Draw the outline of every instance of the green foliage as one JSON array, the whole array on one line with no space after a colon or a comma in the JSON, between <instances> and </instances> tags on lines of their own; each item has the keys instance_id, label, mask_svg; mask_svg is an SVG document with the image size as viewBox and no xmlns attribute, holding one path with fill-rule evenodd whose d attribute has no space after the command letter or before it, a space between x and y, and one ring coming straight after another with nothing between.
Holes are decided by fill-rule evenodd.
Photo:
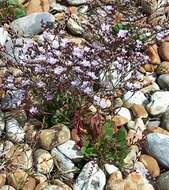
<instances>
[{"instance_id":1,"label":"green foliage","mask_svg":"<svg viewBox=\"0 0 169 190\"><path fill-rule=\"evenodd\" d=\"M127 24L118 23L114 25L113 24L112 30L112 34L116 36L118 34L119 30L128 30L130 26Z\"/></svg>"},{"instance_id":2,"label":"green foliage","mask_svg":"<svg viewBox=\"0 0 169 190\"><path fill-rule=\"evenodd\" d=\"M101 137L98 138L94 144L92 144L90 134L87 135L83 145L81 149L82 154L87 158L90 159L97 158L98 160L101 164L110 162L115 164L119 167L121 168L123 165L123 161L127 154L126 136L126 132L124 128L119 129L119 130L117 133L113 134L113 125L111 121L110 120L106 120L108 121L105 121L104 126Z\"/></svg>"},{"instance_id":3,"label":"green foliage","mask_svg":"<svg viewBox=\"0 0 169 190\"><path fill-rule=\"evenodd\" d=\"M25 16L25 13L23 5L17 0L2 0L4 1L0 1L0 8L1 6L0 13L0 23L7 22L21 17Z\"/></svg>"},{"instance_id":4,"label":"green foliage","mask_svg":"<svg viewBox=\"0 0 169 190\"><path fill-rule=\"evenodd\" d=\"M75 99L71 96L69 92L56 92L51 102L48 102L47 105L43 105L47 107L46 108L45 112L50 114L44 117L46 118L43 119L46 126L47 127L49 127L57 123L62 123L68 126L72 125L71 124L71 119L73 115L75 109L79 109L80 107L81 98L80 97L76 97L76 99Z\"/></svg>"}]
</instances>

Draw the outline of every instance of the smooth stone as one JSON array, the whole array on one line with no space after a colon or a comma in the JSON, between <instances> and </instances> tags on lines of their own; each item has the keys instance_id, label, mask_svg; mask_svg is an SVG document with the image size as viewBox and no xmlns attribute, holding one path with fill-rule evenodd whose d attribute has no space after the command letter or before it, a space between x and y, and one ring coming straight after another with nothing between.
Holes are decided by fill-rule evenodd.
<instances>
[{"instance_id":1,"label":"smooth stone","mask_svg":"<svg viewBox=\"0 0 169 190\"><path fill-rule=\"evenodd\" d=\"M161 120L160 126L165 129L169 131L169 105L166 110L163 114Z\"/></svg>"},{"instance_id":2,"label":"smooth stone","mask_svg":"<svg viewBox=\"0 0 169 190\"><path fill-rule=\"evenodd\" d=\"M26 181L28 177L28 175L25 171L18 169L16 170L15 171L8 174L7 177L8 184L16 188L17 189L22 189L22 188Z\"/></svg>"},{"instance_id":3,"label":"smooth stone","mask_svg":"<svg viewBox=\"0 0 169 190\"><path fill-rule=\"evenodd\" d=\"M133 92L129 91L128 92L124 94L123 101L129 105L130 106L134 104L145 105L149 102L148 101L144 94L145 93L143 93L140 91Z\"/></svg>"},{"instance_id":4,"label":"smooth stone","mask_svg":"<svg viewBox=\"0 0 169 190\"><path fill-rule=\"evenodd\" d=\"M84 32L84 30L81 25L80 22L79 17L78 19L77 15L72 15L71 18L68 19L67 23L67 27L70 32L74 35L82 35Z\"/></svg>"},{"instance_id":5,"label":"smooth stone","mask_svg":"<svg viewBox=\"0 0 169 190\"><path fill-rule=\"evenodd\" d=\"M139 118L134 121L129 121L127 125L128 128L131 129L135 130L136 131L140 130L142 133L146 128L146 127L142 119L140 118Z\"/></svg>"},{"instance_id":6,"label":"smooth stone","mask_svg":"<svg viewBox=\"0 0 169 190\"><path fill-rule=\"evenodd\" d=\"M115 109L115 114L120 116L125 117L129 122L131 119L131 115L130 111L126 108L124 107L119 108Z\"/></svg>"},{"instance_id":7,"label":"smooth stone","mask_svg":"<svg viewBox=\"0 0 169 190\"><path fill-rule=\"evenodd\" d=\"M158 48L157 44L153 44L155 45L149 46L146 50L146 52L149 57L151 65L152 64L160 64L161 62L160 58L158 54Z\"/></svg>"},{"instance_id":8,"label":"smooth stone","mask_svg":"<svg viewBox=\"0 0 169 190\"><path fill-rule=\"evenodd\" d=\"M63 5L59 4L61 3L52 2L50 5L50 10L51 8L50 12L54 14L56 13L65 12L67 11L67 7Z\"/></svg>"},{"instance_id":9,"label":"smooth stone","mask_svg":"<svg viewBox=\"0 0 169 190\"><path fill-rule=\"evenodd\" d=\"M41 147L47 150L51 150L53 148L57 145L63 144L63 143L67 142L70 138L70 131L68 127L63 124L57 124L52 127L48 129L44 129L39 132L39 142Z\"/></svg>"},{"instance_id":10,"label":"smooth stone","mask_svg":"<svg viewBox=\"0 0 169 190\"><path fill-rule=\"evenodd\" d=\"M6 132L7 136L9 139L10 140L13 142L20 142L20 143L24 141L25 134L23 129L19 124L17 120L13 118L14 119L10 119L6 121Z\"/></svg>"},{"instance_id":11,"label":"smooth stone","mask_svg":"<svg viewBox=\"0 0 169 190\"><path fill-rule=\"evenodd\" d=\"M159 76L157 80L158 85L159 85L162 90L169 90L169 74L163 74Z\"/></svg>"},{"instance_id":12,"label":"smooth stone","mask_svg":"<svg viewBox=\"0 0 169 190\"><path fill-rule=\"evenodd\" d=\"M147 153L155 158L158 162L159 163L164 166L164 167L169 168L169 140L169 136L157 133L152 133L147 135L144 143L144 147Z\"/></svg>"},{"instance_id":13,"label":"smooth stone","mask_svg":"<svg viewBox=\"0 0 169 190\"><path fill-rule=\"evenodd\" d=\"M4 173L0 173L0 187L4 186L6 182L6 177L8 176Z\"/></svg>"},{"instance_id":14,"label":"smooth stone","mask_svg":"<svg viewBox=\"0 0 169 190\"><path fill-rule=\"evenodd\" d=\"M67 0L67 2L71 5L77 5L75 6L85 4L89 1L87 0Z\"/></svg>"},{"instance_id":15,"label":"smooth stone","mask_svg":"<svg viewBox=\"0 0 169 190\"><path fill-rule=\"evenodd\" d=\"M147 109L150 114L154 115L158 115L165 112L167 108L169 105L169 91L157 91L159 92L155 92L151 97L151 100L149 104L147 105Z\"/></svg>"},{"instance_id":16,"label":"smooth stone","mask_svg":"<svg viewBox=\"0 0 169 190\"><path fill-rule=\"evenodd\" d=\"M34 190L36 186L36 182L35 178L31 177L28 177L28 178L25 184L23 185L22 190Z\"/></svg>"},{"instance_id":17,"label":"smooth stone","mask_svg":"<svg viewBox=\"0 0 169 190\"><path fill-rule=\"evenodd\" d=\"M145 93L149 93L154 92L160 90L160 88L158 84L154 82L152 82L152 84L145 87L140 90L141 92Z\"/></svg>"},{"instance_id":18,"label":"smooth stone","mask_svg":"<svg viewBox=\"0 0 169 190\"><path fill-rule=\"evenodd\" d=\"M9 185L5 185L1 187L0 186L0 190L16 190L16 189Z\"/></svg>"},{"instance_id":19,"label":"smooth stone","mask_svg":"<svg viewBox=\"0 0 169 190\"><path fill-rule=\"evenodd\" d=\"M54 160L54 165L55 163L56 167L58 167L63 175L64 176L71 179L74 177L74 173L73 172L75 169L75 164L67 157L56 148L54 148L51 150L51 154Z\"/></svg>"},{"instance_id":20,"label":"smooth stone","mask_svg":"<svg viewBox=\"0 0 169 190\"><path fill-rule=\"evenodd\" d=\"M162 42L158 49L159 54L161 58L165 61L169 61L169 42L164 42L166 41Z\"/></svg>"},{"instance_id":21,"label":"smooth stone","mask_svg":"<svg viewBox=\"0 0 169 190\"><path fill-rule=\"evenodd\" d=\"M145 108L144 107L144 106L136 104L133 104L133 106L131 108L132 111L134 116L137 118L147 118L148 116L148 114Z\"/></svg>"},{"instance_id":22,"label":"smooth stone","mask_svg":"<svg viewBox=\"0 0 169 190\"><path fill-rule=\"evenodd\" d=\"M99 168L97 164L92 161L90 161L84 166L77 179L73 187L73 190L83 190L81 189L88 190L103 190L106 183L106 178L104 172Z\"/></svg>"},{"instance_id":23,"label":"smooth stone","mask_svg":"<svg viewBox=\"0 0 169 190\"><path fill-rule=\"evenodd\" d=\"M9 159L11 163L15 168L19 168L24 170L28 170L32 168L33 166L32 149L26 144L21 144L17 145L12 145L9 151L6 153L5 157L8 161Z\"/></svg>"},{"instance_id":24,"label":"smooth stone","mask_svg":"<svg viewBox=\"0 0 169 190\"><path fill-rule=\"evenodd\" d=\"M113 125L116 127L122 126L128 123L128 119L126 117L120 116L114 116L112 119Z\"/></svg>"},{"instance_id":25,"label":"smooth stone","mask_svg":"<svg viewBox=\"0 0 169 190\"><path fill-rule=\"evenodd\" d=\"M161 74L169 74L169 61L165 61L163 62L157 67L156 72L156 73L160 75Z\"/></svg>"},{"instance_id":26,"label":"smooth stone","mask_svg":"<svg viewBox=\"0 0 169 190\"><path fill-rule=\"evenodd\" d=\"M120 170L118 169L120 168L118 168L112 164L104 164L105 169L109 175L110 175L115 172Z\"/></svg>"},{"instance_id":27,"label":"smooth stone","mask_svg":"<svg viewBox=\"0 0 169 190\"><path fill-rule=\"evenodd\" d=\"M158 181L159 190L169 190L169 171L162 173L159 178Z\"/></svg>"},{"instance_id":28,"label":"smooth stone","mask_svg":"<svg viewBox=\"0 0 169 190\"><path fill-rule=\"evenodd\" d=\"M13 21L10 25L13 31L16 32L21 33L19 34L24 34L24 36L29 36L37 34L41 32L42 32L41 23L42 19L45 24L52 23L56 22L55 21L55 17L49 13L45 12L41 13L33 13L27 16L20 18L17 19Z\"/></svg>"},{"instance_id":29,"label":"smooth stone","mask_svg":"<svg viewBox=\"0 0 169 190\"><path fill-rule=\"evenodd\" d=\"M139 158L139 159L144 165L147 169L151 175L151 176L156 177L160 175L160 169L158 164L156 160L152 157L148 155L144 154L142 154Z\"/></svg>"},{"instance_id":30,"label":"smooth stone","mask_svg":"<svg viewBox=\"0 0 169 190\"><path fill-rule=\"evenodd\" d=\"M57 147L58 150L70 159L74 159L83 158L83 156L80 151L79 151L75 145L76 145L76 142L72 140L68 140L68 141L63 144L62 144L58 146Z\"/></svg>"},{"instance_id":31,"label":"smooth stone","mask_svg":"<svg viewBox=\"0 0 169 190\"><path fill-rule=\"evenodd\" d=\"M35 158L37 171L44 174L48 174L53 170L54 164L53 158L51 154L47 151L43 149L38 149L34 152L34 156Z\"/></svg>"}]
</instances>

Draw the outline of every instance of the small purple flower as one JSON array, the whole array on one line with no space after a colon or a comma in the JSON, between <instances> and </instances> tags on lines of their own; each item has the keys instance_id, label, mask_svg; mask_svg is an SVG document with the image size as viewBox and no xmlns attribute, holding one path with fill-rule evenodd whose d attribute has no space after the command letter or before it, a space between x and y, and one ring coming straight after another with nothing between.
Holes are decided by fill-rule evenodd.
<instances>
[{"instance_id":1,"label":"small purple flower","mask_svg":"<svg viewBox=\"0 0 169 190\"><path fill-rule=\"evenodd\" d=\"M98 77L94 74L96 73L92 72L88 71L90 72L85 73L92 78L94 80L98 79Z\"/></svg>"},{"instance_id":2,"label":"small purple flower","mask_svg":"<svg viewBox=\"0 0 169 190\"><path fill-rule=\"evenodd\" d=\"M35 67L35 72L37 73L41 73L45 71L46 69L44 67L39 64L38 63Z\"/></svg>"},{"instance_id":3,"label":"small purple flower","mask_svg":"<svg viewBox=\"0 0 169 190\"><path fill-rule=\"evenodd\" d=\"M128 30L119 30L118 34L116 35L121 38L125 38L127 35L128 34Z\"/></svg>"},{"instance_id":4,"label":"small purple flower","mask_svg":"<svg viewBox=\"0 0 169 190\"><path fill-rule=\"evenodd\" d=\"M44 82L40 81L36 83L37 87L42 88L44 88L46 85Z\"/></svg>"},{"instance_id":5,"label":"small purple flower","mask_svg":"<svg viewBox=\"0 0 169 190\"><path fill-rule=\"evenodd\" d=\"M29 109L29 111L32 115L33 114L37 113L38 111L37 107L33 106Z\"/></svg>"},{"instance_id":6,"label":"small purple flower","mask_svg":"<svg viewBox=\"0 0 169 190\"><path fill-rule=\"evenodd\" d=\"M61 67L63 66L58 66L54 69L54 73L57 75L59 75L63 73L65 69L66 68Z\"/></svg>"},{"instance_id":7,"label":"small purple flower","mask_svg":"<svg viewBox=\"0 0 169 190\"><path fill-rule=\"evenodd\" d=\"M47 60L48 63L53 65L54 64L56 63L56 59L52 57L51 57L48 59Z\"/></svg>"},{"instance_id":8,"label":"small purple flower","mask_svg":"<svg viewBox=\"0 0 169 190\"><path fill-rule=\"evenodd\" d=\"M73 52L72 52L74 56L79 57L77 58L82 58L83 54L82 49L78 47L74 47Z\"/></svg>"}]
</instances>

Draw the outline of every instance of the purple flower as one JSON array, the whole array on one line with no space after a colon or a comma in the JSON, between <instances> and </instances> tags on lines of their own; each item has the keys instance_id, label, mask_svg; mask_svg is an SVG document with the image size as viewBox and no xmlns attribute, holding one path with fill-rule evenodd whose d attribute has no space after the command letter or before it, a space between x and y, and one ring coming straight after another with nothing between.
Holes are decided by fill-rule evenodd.
<instances>
[{"instance_id":1,"label":"purple flower","mask_svg":"<svg viewBox=\"0 0 169 190\"><path fill-rule=\"evenodd\" d=\"M55 64L56 63L56 59L52 57L51 56L48 60L47 58L48 63L51 64Z\"/></svg>"},{"instance_id":2,"label":"purple flower","mask_svg":"<svg viewBox=\"0 0 169 190\"><path fill-rule=\"evenodd\" d=\"M92 72L88 71L90 72L85 73L92 78L94 80L98 79L98 77L94 74L96 73Z\"/></svg>"},{"instance_id":3,"label":"purple flower","mask_svg":"<svg viewBox=\"0 0 169 190\"><path fill-rule=\"evenodd\" d=\"M66 68L61 67L63 66L58 66L54 69L54 73L57 75L58 75L62 74L65 69Z\"/></svg>"},{"instance_id":4,"label":"purple flower","mask_svg":"<svg viewBox=\"0 0 169 190\"><path fill-rule=\"evenodd\" d=\"M119 31L117 35L118 37L123 38L127 36L128 32L128 30L119 30Z\"/></svg>"},{"instance_id":5,"label":"purple flower","mask_svg":"<svg viewBox=\"0 0 169 190\"><path fill-rule=\"evenodd\" d=\"M37 87L42 88L44 88L46 85L44 82L40 81L36 83Z\"/></svg>"},{"instance_id":6,"label":"purple flower","mask_svg":"<svg viewBox=\"0 0 169 190\"><path fill-rule=\"evenodd\" d=\"M74 56L79 57L77 58L82 58L83 54L82 49L78 47L74 47L73 52L72 52Z\"/></svg>"},{"instance_id":7,"label":"purple flower","mask_svg":"<svg viewBox=\"0 0 169 190\"><path fill-rule=\"evenodd\" d=\"M45 71L46 69L44 67L39 64L38 63L35 67L35 72L37 73L41 73Z\"/></svg>"},{"instance_id":8,"label":"purple flower","mask_svg":"<svg viewBox=\"0 0 169 190\"><path fill-rule=\"evenodd\" d=\"M29 109L29 111L32 115L33 114L37 113L38 111L37 107L33 106Z\"/></svg>"}]
</instances>

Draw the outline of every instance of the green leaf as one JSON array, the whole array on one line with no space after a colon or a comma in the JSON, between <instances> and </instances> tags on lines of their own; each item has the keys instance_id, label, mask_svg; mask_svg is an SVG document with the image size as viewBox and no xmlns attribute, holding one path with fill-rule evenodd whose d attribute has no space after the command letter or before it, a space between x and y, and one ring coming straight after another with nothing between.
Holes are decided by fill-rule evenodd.
<instances>
[{"instance_id":1,"label":"green leaf","mask_svg":"<svg viewBox=\"0 0 169 190\"><path fill-rule=\"evenodd\" d=\"M16 8L14 12L15 19L16 18L17 18L25 16L25 12L24 9L20 8Z\"/></svg>"},{"instance_id":2,"label":"green leaf","mask_svg":"<svg viewBox=\"0 0 169 190\"><path fill-rule=\"evenodd\" d=\"M114 133L114 138L119 142L125 142L125 140L126 132L124 128L120 128L118 132L115 134Z\"/></svg>"},{"instance_id":3,"label":"green leaf","mask_svg":"<svg viewBox=\"0 0 169 190\"><path fill-rule=\"evenodd\" d=\"M14 5L15 4L15 0L8 0L8 5Z\"/></svg>"}]
</instances>

